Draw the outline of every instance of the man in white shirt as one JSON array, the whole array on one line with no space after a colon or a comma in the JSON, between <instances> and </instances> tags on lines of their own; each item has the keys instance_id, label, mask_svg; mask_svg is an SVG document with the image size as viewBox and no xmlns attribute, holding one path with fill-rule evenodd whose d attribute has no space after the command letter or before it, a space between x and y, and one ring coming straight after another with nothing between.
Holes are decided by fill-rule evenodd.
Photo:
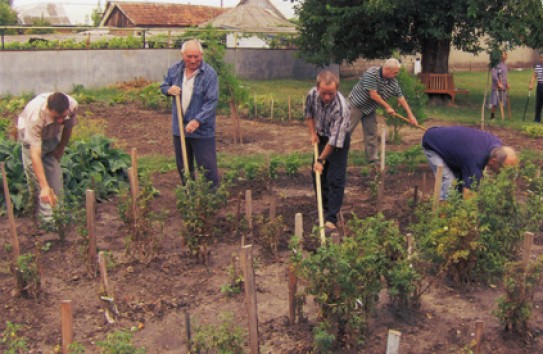
<instances>
[{"instance_id":1,"label":"man in white shirt","mask_svg":"<svg viewBox=\"0 0 543 354\"><path fill-rule=\"evenodd\" d=\"M62 194L63 184L63 179L60 160L69 141L73 127L76 123L76 115L78 104L76 100L69 96L59 92L53 93L44 93L37 96L27 104L18 119L18 129L19 139L23 145L22 152L23 163L31 197L36 200L37 214L45 222L52 222L52 208L57 200L57 195Z\"/></svg>"}]
</instances>

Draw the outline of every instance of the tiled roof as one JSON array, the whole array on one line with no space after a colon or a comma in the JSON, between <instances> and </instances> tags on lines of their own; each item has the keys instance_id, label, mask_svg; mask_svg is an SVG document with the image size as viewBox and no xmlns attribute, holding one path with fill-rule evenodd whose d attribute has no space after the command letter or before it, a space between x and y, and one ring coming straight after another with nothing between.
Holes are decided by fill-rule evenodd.
<instances>
[{"instance_id":1,"label":"tiled roof","mask_svg":"<svg viewBox=\"0 0 543 354\"><path fill-rule=\"evenodd\" d=\"M160 26L177 27L196 26L212 19L228 10L223 8L197 5L179 4L155 3L116 2L111 2L106 14L111 13L109 10L116 6L135 26Z\"/></svg>"}]
</instances>

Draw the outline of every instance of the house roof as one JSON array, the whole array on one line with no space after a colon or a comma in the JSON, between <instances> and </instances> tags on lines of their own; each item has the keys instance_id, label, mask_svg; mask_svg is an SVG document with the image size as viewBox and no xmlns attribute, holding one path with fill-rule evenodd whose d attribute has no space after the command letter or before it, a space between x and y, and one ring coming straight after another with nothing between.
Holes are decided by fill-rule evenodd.
<instances>
[{"instance_id":1,"label":"house roof","mask_svg":"<svg viewBox=\"0 0 543 354\"><path fill-rule=\"evenodd\" d=\"M183 27L196 26L217 16L227 11L227 9L208 6L184 4L162 3L152 3L111 1L107 3L105 12L100 25L101 26L105 25L110 15L117 9L135 26L150 26L154 27L158 26L167 27Z\"/></svg>"},{"instance_id":2,"label":"house roof","mask_svg":"<svg viewBox=\"0 0 543 354\"><path fill-rule=\"evenodd\" d=\"M239 4L234 8L205 23L201 24L200 27L210 24L214 27L226 29L237 29L249 32L253 31L258 32L296 32L295 25L290 22L276 9L272 3L267 0L241 0Z\"/></svg>"}]
</instances>

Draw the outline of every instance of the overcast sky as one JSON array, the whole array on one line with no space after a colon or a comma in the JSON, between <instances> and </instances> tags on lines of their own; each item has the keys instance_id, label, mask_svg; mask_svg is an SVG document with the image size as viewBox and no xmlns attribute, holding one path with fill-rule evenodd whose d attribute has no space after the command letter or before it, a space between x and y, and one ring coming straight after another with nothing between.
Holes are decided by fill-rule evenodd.
<instances>
[{"instance_id":1,"label":"overcast sky","mask_svg":"<svg viewBox=\"0 0 543 354\"><path fill-rule=\"evenodd\" d=\"M13 7L14 7L39 3L55 3L81 5L96 5L100 1L102 7L104 7L107 0L13 0ZM145 0L148 2L157 2L176 3L202 5L206 5L219 7L221 4L221 0L181 0L177 1L171 0ZM239 0L222 0L223 6L226 7L233 7L239 3ZM130 0L133 1L139 1L137 0Z\"/></svg>"}]
</instances>

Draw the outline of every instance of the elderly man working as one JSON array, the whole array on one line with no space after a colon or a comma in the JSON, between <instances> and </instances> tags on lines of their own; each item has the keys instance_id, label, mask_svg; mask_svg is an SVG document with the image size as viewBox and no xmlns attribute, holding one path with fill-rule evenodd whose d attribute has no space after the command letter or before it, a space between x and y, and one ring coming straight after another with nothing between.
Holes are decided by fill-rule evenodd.
<instances>
[{"instance_id":1,"label":"elderly man working","mask_svg":"<svg viewBox=\"0 0 543 354\"><path fill-rule=\"evenodd\" d=\"M319 155L317 160L313 162L313 181L315 185L315 173L320 173L322 177L323 210L325 214L325 228L330 232L336 229L337 215L342 205L346 180L346 171L350 140L349 130L350 122L350 114L346 100L339 91L339 77L331 71L325 70L318 74L315 87L310 90L306 98L305 112L304 112L312 143L317 143Z\"/></svg>"},{"instance_id":2,"label":"elderly man working","mask_svg":"<svg viewBox=\"0 0 543 354\"><path fill-rule=\"evenodd\" d=\"M402 93L396 77L400 71L401 66L398 60L392 58L385 61L383 67L371 67L365 72L360 80L353 88L348 97L348 101L350 106L351 124L350 132L351 136L359 121L362 121L366 156L370 163L378 163L378 141L376 113L376 109L381 105L389 115L395 115L395 110L386 101L392 96L397 96L399 104L403 107L407 114L410 121L413 125L419 125Z\"/></svg>"},{"instance_id":3,"label":"elderly man working","mask_svg":"<svg viewBox=\"0 0 543 354\"><path fill-rule=\"evenodd\" d=\"M438 166L443 166L442 186L440 196L441 201L447 199L448 194L454 180L456 179L462 182L460 186L465 196L469 196L469 191L474 182L479 182L483 175L483 171L486 166L496 174L503 166L514 166L519 162L516 153L510 146L504 146L499 138L487 132L465 127L456 126L454 127L434 127L427 130L422 139L422 147L432 169L436 173Z\"/></svg>"}]
</instances>

